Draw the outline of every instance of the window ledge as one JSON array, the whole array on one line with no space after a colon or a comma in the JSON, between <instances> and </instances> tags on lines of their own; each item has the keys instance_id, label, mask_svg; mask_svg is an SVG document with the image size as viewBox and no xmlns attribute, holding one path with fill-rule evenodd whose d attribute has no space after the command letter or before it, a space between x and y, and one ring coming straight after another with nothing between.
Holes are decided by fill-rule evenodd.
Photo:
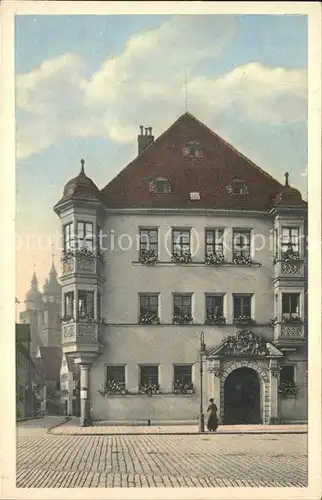
<instances>
[{"instance_id":1,"label":"window ledge","mask_svg":"<svg viewBox=\"0 0 322 500\"><path fill-rule=\"evenodd\" d=\"M171 322L169 323L165 322L161 322L158 324L152 324L130 323L104 323L105 326L125 326L131 327L135 326L146 327L159 327L164 326L168 327L170 326L175 327L182 326L186 327L193 326L193 327L198 326L202 326L211 328L212 327L217 327L224 328L222 327L240 326L235 323L214 324L212 325L204 323L206 322L198 323L196 322L188 324L175 324ZM256 322L250 325L239 325L241 326L250 327L248 326L255 327L265 327L274 328L270 323L260 323Z\"/></svg>"},{"instance_id":2,"label":"window ledge","mask_svg":"<svg viewBox=\"0 0 322 500\"><path fill-rule=\"evenodd\" d=\"M118 394L109 395L105 396L105 399L114 398L127 398L140 397L149 398L165 396L166 397L193 397L197 394L196 393L188 394L175 394L171 392L161 392L158 394L153 394L150 396L146 395L148 394L144 394L133 392L128 392L128 393L124 395Z\"/></svg>"},{"instance_id":3,"label":"window ledge","mask_svg":"<svg viewBox=\"0 0 322 500\"><path fill-rule=\"evenodd\" d=\"M197 262L199 261L194 261L187 263L178 263L167 261L158 261L152 264L146 264L139 261L132 261L132 265L136 266L155 267L161 267L168 266L175 267L173 266L180 267L201 267L201 266L210 268L229 267L247 268L252 267L260 267L262 264L259 262L253 262L249 264L238 264L231 262L226 262L219 264L207 264L203 261Z\"/></svg>"}]
</instances>

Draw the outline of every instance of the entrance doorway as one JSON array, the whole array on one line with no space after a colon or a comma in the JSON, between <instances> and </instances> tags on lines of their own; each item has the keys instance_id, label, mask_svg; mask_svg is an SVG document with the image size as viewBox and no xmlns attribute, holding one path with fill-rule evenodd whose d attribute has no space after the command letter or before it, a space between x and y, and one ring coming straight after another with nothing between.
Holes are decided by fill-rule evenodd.
<instances>
[{"instance_id":1,"label":"entrance doorway","mask_svg":"<svg viewBox=\"0 0 322 500\"><path fill-rule=\"evenodd\" d=\"M246 367L242 367L233 371L226 379L224 387L224 424L230 425L239 424L257 424L261 423L260 408L260 383L258 375L255 370Z\"/></svg>"}]
</instances>

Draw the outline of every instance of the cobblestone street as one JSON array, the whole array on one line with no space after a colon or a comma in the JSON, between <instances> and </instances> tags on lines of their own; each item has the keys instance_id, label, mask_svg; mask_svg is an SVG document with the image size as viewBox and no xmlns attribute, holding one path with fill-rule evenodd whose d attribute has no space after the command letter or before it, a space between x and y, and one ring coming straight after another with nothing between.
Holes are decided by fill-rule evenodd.
<instances>
[{"instance_id":1,"label":"cobblestone street","mask_svg":"<svg viewBox=\"0 0 322 500\"><path fill-rule=\"evenodd\" d=\"M47 429L60 422L58 417L44 423L44 419L22 422L18 425L17 462L17 486L30 488L41 487L61 488L66 487L224 487L307 487L307 436L303 434L245 434L227 435L223 434L191 435L92 435L75 436L48 434Z\"/></svg>"}]
</instances>

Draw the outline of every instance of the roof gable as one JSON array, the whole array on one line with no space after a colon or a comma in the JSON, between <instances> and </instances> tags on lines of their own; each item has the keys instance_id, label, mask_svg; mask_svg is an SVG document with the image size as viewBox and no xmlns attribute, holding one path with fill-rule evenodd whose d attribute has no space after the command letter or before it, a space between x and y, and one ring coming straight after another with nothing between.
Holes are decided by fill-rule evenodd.
<instances>
[{"instance_id":1,"label":"roof gable","mask_svg":"<svg viewBox=\"0 0 322 500\"><path fill-rule=\"evenodd\" d=\"M282 185L190 114L186 112L158 138L126 167L101 191L104 203L109 208L196 208L260 210L266 210L271 207L276 196L283 189ZM149 187L158 178L168 179L172 192L162 193L157 193ZM248 187L244 195L234 195L228 188L236 178L242 179ZM198 142L203 154L199 157L184 155L184 148L191 142ZM190 192L200 192L200 199L190 199Z\"/></svg>"}]
</instances>

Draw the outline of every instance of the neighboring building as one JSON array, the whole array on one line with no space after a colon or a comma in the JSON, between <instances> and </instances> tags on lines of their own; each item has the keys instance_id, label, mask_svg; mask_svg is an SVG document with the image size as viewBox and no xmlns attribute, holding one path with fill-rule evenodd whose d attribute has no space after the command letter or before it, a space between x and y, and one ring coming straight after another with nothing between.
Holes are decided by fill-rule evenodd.
<instances>
[{"instance_id":1,"label":"neighboring building","mask_svg":"<svg viewBox=\"0 0 322 500\"><path fill-rule=\"evenodd\" d=\"M36 415L40 408L43 395L43 381L40 372L30 354L31 334L30 329L30 325L16 324L16 414L17 418L24 418Z\"/></svg>"},{"instance_id":2,"label":"neighboring building","mask_svg":"<svg viewBox=\"0 0 322 500\"><path fill-rule=\"evenodd\" d=\"M25 300L25 311L20 313L20 320L24 323L30 324L31 328L31 350L32 356L36 355L38 347L43 346L61 346L61 286L57 279L57 273L53 262L49 275L49 279L47 279L43 288L43 294L38 287L38 282L35 272L33 275L30 290L27 292Z\"/></svg>"},{"instance_id":3,"label":"neighboring building","mask_svg":"<svg viewBox=\"0 0 322 500\"><path fill-rule=\"evenodd\" d=\"M72 416L79 416L80 412L79 391L79 366L75 364L73 359L63 354L60 375L61 407L65 415Z\"/></svg>"},{"instance_id":4,"label":"neighboring building","mask_svg":"<svg viewBox=\"0 0 322 500\"><path fill-rule=\"evenodd\" d=\"M80 366L81 425L88 425L93 421L142 421L163 422L195 421L198 417L200 400L200 331L205 334L203 390L204 404L209 397L214 397L223 423L244 423L305 422L307 418L307 388L306 239L307 206L298 191L290 186L287 173L284 186L258 167L187 112L155 141L150 128L141 131L138 140L138 156L101 191L85 173L83 160L80 174L66 184L62 198L53 208L61 220L64 242L62 285L63 301L63 352Z\"/></svg>"},{"instance_id":5,"label":"neighboring building","mask_svg":"<svg viewBox=\"0 0 322 500\"><path fill-rule=\"evenodd\" d=\"M60 397L60 373L62 361L62 349L58 346L40 346L36 355L35 362L43 378L45 387L45 410L47 414L60 414L62 411Z\"/></svg>"}]
</instances>

